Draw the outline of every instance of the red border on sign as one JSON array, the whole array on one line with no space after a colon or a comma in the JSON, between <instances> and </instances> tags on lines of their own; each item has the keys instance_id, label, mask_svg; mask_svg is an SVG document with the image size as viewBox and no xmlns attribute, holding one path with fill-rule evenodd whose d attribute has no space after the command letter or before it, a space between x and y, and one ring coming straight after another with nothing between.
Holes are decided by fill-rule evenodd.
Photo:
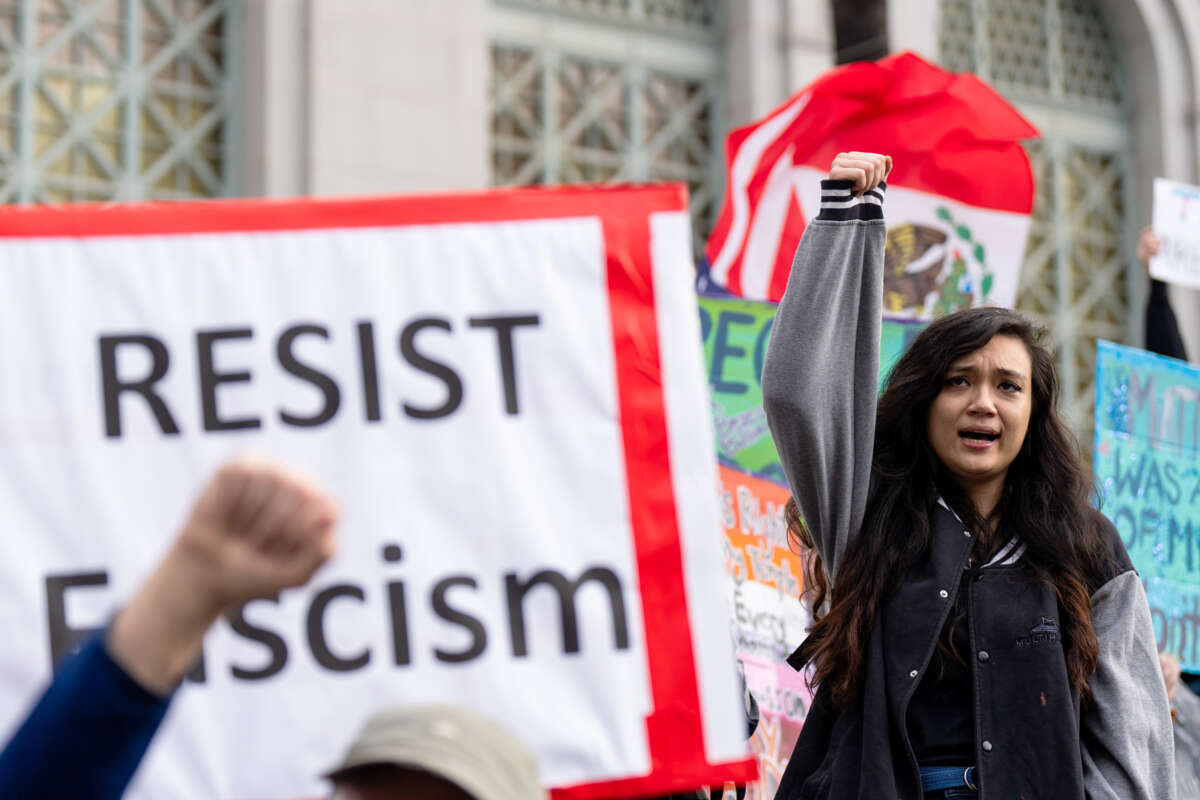
<instances>
[{"instance_id":1,"label":"red border on sign","mask_svg":"<svg viewBox=\"0 0 1200 800\"><path fill-rule=\"evenodd\" d=\"M325 229L344 229L584 217L598 217L607 223L628 215L687 209L683 186L666 185L641 187L526 188L473 193L327 199L323 198L280 200L256 199L48 206L0 206L0 237L59 238L252 232L280 232Z\"/></svg>"},{"instance_id":2,"label":"red border on sign","mask_svg":"<svg viewBox=\"0 0 1200 800\"><path fill-rule=\"evenodd\" d=\"M599 218L603 229L619 408L622 429L628 496L641 595L653 710L646 720L651 770L647 775L552 789L555 800L666 794L729 781L745 783L758 777L754 758L711 765L705 755L699 691L694 665L691 624L677 625L677 610L687 608L683 559L672 475L655 306L649 215L659 211L687 211L686 189L679 184L641 187L522 189L443 195L343 199L239 200L82 206L0 207L0 238L23 237L46 238L166 235L383 227L584 217Z\"/></svg>"}]
</instances>

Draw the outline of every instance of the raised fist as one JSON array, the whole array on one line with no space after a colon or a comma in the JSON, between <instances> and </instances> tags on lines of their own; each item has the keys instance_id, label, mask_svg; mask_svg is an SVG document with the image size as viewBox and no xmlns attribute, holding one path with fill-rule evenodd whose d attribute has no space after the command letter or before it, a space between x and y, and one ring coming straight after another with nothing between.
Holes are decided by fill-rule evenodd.
<instances>
[{"instance_id":1,"label":"raised fist","mask_svg":"<svg viewBox=\"0 0 1200 800\"><path fill-rule=\"evenodd\" d=\"M835 158L828 176L832 180L853 180L853 190L857 195L875 188L890 175L892 167L892 157L883 155L859 152L838 153Z\"/></svg>"},{"instance_id":2,"label":"raised fist","mask_svg":"<svg viewBox=\"0 0 1200 800\"><path fill-rule=\"evenodd\" d=\"M334 554L338 505L313 483L284 466L250 455L228 463L204 486L175 542L126 607L116 617L107 634L107 649L115 661L147 690L167 694L199 655L205 633L221 614L254 598L269 596L304 583Z\"/></svg>"},{"instance_id":3,"label":"raised fist","mask_svg":"<svg viewBox=\"0 0 1200 800\"><path fill-rule=\"evenodd\" d=\"M202 592L223 610L255 598L267 596L306 583L320 565L331 557L335 549L334 528L339 513L335 502L308 479L287 468L253 456L244 456L223 466L201 492L178 539L176 550L192 564Z\"/></svg>"}]
</instances>

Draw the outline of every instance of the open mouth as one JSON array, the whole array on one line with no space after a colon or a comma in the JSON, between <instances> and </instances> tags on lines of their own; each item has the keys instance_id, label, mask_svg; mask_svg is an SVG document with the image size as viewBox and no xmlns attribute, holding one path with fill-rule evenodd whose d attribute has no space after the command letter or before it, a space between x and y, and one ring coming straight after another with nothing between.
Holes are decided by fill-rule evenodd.
<instances>
[{"instance_id":1,"label":"open mouth","mask_svg":"<svg viewBox=\"0 0 1200 800\"><path fill-rule=\"evenodd\" d=\"M984 444L996 441L999 437L998 433L981 430L967 430L959 432L959 436L969 443Z\"/></svg>"}]
</instances>

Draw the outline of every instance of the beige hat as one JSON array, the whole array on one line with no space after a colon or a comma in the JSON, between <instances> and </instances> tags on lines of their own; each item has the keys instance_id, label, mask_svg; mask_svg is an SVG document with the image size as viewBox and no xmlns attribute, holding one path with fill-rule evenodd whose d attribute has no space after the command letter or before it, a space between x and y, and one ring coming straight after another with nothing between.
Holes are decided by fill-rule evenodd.
<instances>
[{"instance_id":1,"label":"beige hat","mask_svg":"<svg viewBox=\"0 0 1200 800\"><path fill-rule=\"evenodd\" d=\"M453 783L478 800L545 800L547 794L539 782L534 755L512 733L467 709L445 704L386 709L372 714L338 766L324 776L334 781L354 768L369 765L393 765L418 769L437 775Z\"/></svg>"}]
</instances>

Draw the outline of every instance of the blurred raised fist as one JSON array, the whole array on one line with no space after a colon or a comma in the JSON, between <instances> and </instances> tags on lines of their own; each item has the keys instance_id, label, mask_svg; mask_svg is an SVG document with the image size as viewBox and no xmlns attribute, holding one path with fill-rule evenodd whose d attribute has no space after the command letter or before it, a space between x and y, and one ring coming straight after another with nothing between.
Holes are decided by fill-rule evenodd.
<instances>
[{"instance_id":1,"label":"blurred raised fist","mask_svg":"<svg viewBox=\"0 0 1200 800\"><path fill-rule=\"evenodd\" d=\"M853 191L857 194L874 189L887 178L892 168L892 157L873 153L853 152L846 152L837 154L833 162L828 178L832 180L853 180Z\"/></svg>"},{"instance_id":2,"label":"blurred raised fist","mask_svg":"<svg viewBox=\"0 0 1200 800\"><path fill-rule=\"evenodd\" d=\"M255 598L272 596L285 589L302 585L334 554L338 505L308 479L283 466L255 456L245 456L227 463L203 487L185 524L165 556L110 626L106 641L108 652L123 669L146 689L161 694L170 692L199 654L205 634L221 614Z\"/></svg>"},{"instance_id":3,"label":"blurred raised fist","mask_svg":"<svg viewBox=\"0 0 1200 800\"><path fill-rule=\"evenodd\" d=\"M224 465L202 490L176 543L176 553L188 561L200 589L221 610L306 583L316 570L333 555L335 547L334 529L339 513L336 502L307 478L289 469L256 456L243 456Z\"/></svg>"}]
</instances>

